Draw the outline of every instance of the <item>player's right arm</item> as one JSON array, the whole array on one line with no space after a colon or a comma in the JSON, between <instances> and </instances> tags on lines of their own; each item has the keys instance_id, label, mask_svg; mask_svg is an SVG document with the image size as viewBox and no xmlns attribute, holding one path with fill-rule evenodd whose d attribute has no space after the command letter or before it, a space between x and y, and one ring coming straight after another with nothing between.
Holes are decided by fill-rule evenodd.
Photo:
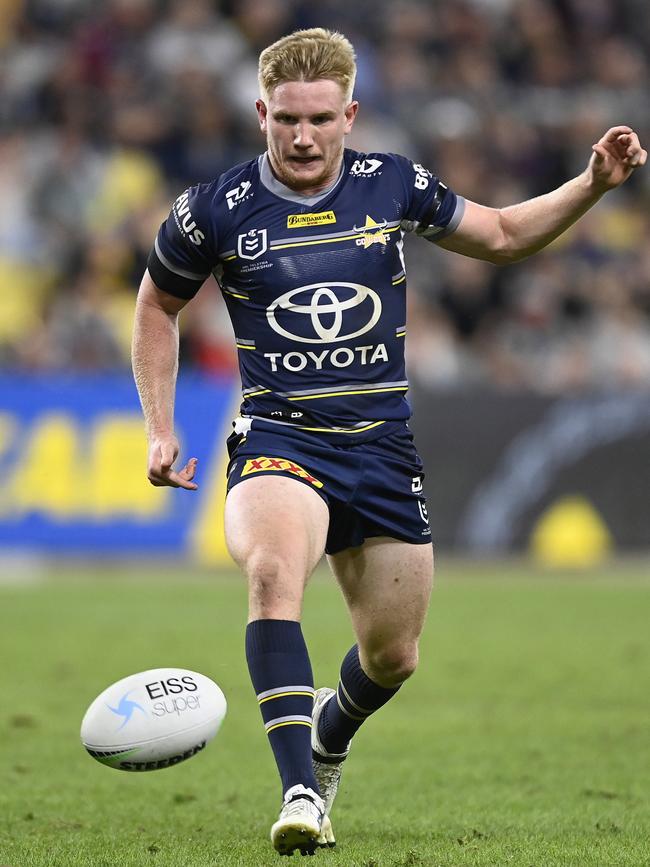
<instances>
[{"instance_id":1,"label":"player's right arm","mask_svg":"<svg viewBox=\"0 0 650 867\"><path fill-rule=\"evenodd\" d=\"M210 228L211 185L198 185L187 190L177 198L167 219L161 225L150 254L137 299L132 352L132 365L144 415L149 446L148 459L148 478L153 485L179 487L194 491L198 487L193 481L197 459L191 458L180 472L172 469L179 452L179 444L174 432L174 405L179 346L178 313L198 291L211 272L214 256L214 233Z\"/></svg>"},{"instance_id":2,"label":"player's right arm","mask_svg":"<svg viewBox=\"0 0 650 867\"><path fill-rule=\"evenodd\" d=\"M146 270L140 286L136 306L132 348L132 367L143 410L148 440L148 461L147 474L150 482L156 486L171 486L194 490L198 487L193 481L197 460L192 457L178 473L172 468L179 451L179 444L174 431L174 403L179 349L178 315L187 302L158 288Z\"/></svg>"}]
</instances>

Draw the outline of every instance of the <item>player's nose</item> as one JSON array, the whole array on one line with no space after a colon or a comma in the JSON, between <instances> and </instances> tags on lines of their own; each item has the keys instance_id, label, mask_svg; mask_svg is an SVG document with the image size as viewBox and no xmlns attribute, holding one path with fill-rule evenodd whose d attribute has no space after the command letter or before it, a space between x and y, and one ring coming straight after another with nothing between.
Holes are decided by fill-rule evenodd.
<instances>
[{"instance_id":1,"label":"player's nose","mask_svg":"<svg viewBox=\"0 0 650 867\"><path fill-rule=\"evenodd\" d=\"M310 125L305 123L296 124L294 132L294 146L306 148L310 147L314 144L312 132Z\"/></svg>"}]
</instances>

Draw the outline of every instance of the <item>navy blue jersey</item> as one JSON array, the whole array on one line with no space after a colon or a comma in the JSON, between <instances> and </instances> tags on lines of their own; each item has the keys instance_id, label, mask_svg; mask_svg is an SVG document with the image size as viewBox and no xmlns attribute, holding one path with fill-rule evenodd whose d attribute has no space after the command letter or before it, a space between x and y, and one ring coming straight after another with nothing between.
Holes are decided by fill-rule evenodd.
<instances>
[{"instance_id":1,"label":"navy blue jersey","mask_svg":"<svg viewBox=\"0 0 650 867\"><path fill-rule=\"evenodd\" d=\"M148 263L149 274L159 288L180 298L191 298L212 272L218 281L232 321L239 357L243 398L241 413L243 418L296 427L314 432L365 440L380 436L409 417L404 352L406 325L406 274L402 249L404 231L414 231L433 241L455 230L462 216L464 201L421 166L395 154L363 154L346 149L340 175L330 189L310 198L290 190L273 177L266 154L232 169L213 182L190 188L175 201L171 214L160 229Z\"/></svg>"}]
</instances>

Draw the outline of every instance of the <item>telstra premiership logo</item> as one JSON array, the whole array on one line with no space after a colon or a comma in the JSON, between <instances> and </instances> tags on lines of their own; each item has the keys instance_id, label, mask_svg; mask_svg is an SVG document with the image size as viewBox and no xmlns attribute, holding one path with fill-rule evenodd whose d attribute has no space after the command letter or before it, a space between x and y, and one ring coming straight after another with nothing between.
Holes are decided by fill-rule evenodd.
<instances>
[{"instance_id":1,"label":"telstra premiership logo","mask_svg":"<svg viewBox=\"0 0 650 867\"><path fill-rule=\"evenodd\" d=\"M124 720L117 730L120 731L130 720L135 710L137 709L146 714L145 710L137 703L128 699L128 696L132 690L130 690L119 701L117 708L110 707L108 704L107 706L109 710L119 716L124 717Z\"/></svg>"}]
</instances>

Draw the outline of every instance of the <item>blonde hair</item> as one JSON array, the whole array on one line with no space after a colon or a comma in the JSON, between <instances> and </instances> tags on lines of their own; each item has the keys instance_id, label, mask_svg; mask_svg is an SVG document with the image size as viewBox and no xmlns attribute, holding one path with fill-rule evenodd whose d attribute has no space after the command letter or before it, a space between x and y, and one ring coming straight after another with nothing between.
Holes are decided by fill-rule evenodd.
<instances>
[{"instance_id":1,"label":"blonde hair","mask_svg":"<svg viewBox=\"0 0 650 867\"><path fill-rule=\"evenodd\" d=\"M259 58L258 79L262 98L267 101L273 90L281 83L297 81L309 82L322 79L331 79L339 84L347 102L351 101L356 73L355 53L352 45L348 39L340 33L322 28L315 28L296 31L280 39L262 51Z\"/></svg>"}]
</instances>

